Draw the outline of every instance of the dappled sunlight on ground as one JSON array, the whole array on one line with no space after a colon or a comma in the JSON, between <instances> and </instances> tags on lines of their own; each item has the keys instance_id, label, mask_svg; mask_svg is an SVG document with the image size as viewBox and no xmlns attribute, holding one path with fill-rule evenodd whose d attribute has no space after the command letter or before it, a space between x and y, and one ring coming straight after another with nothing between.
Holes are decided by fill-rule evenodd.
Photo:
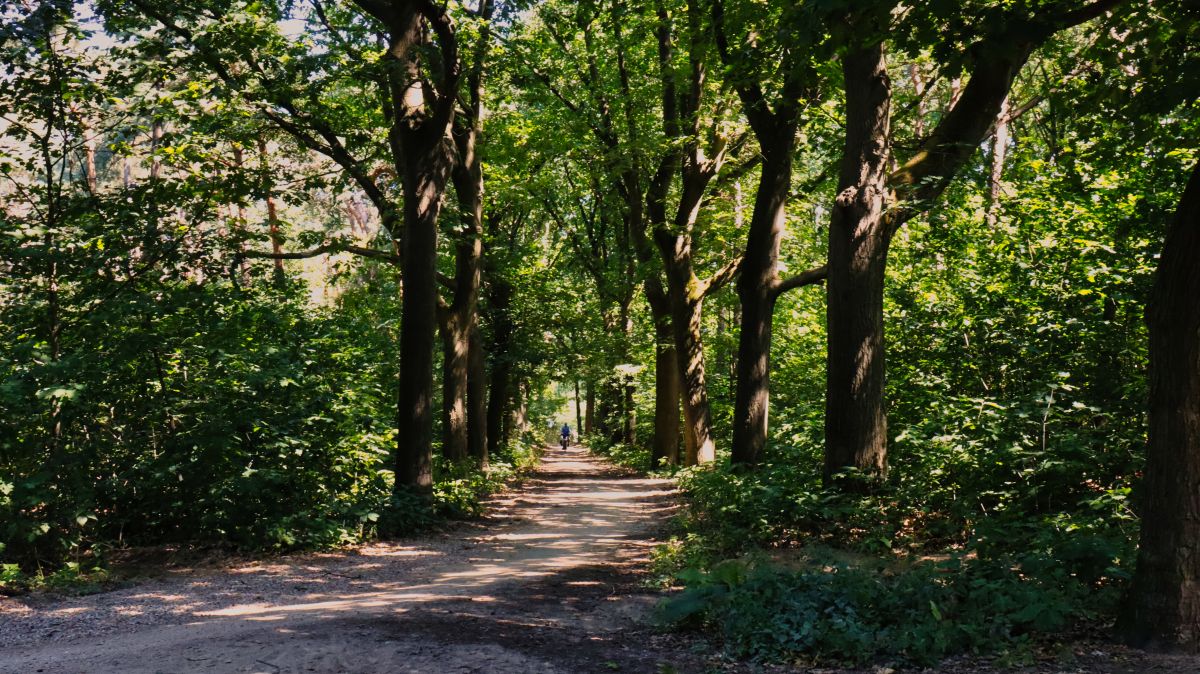
<instances>
[{"instance_id":1,"label":"dappled sunlight on ground","mask_svg":"<svg viewBox=\"0 0 1200 674\"><path fill-rule=\"evenodd\" d=\"M630 658L620 635L636 627L653 599L628 597L632 575L653 542L645 538L675 510L673 495L666 481L624 476L576 450L549 450L540 471L521 490L493 497L486 528L472 524L458 533L410 544L376 543L345 553L312 554L242 564L220 571L179 572L139 587L84 598L9 600L0 606L0 671L26 671L34 664L48 672L76 670L85 659L91 671L284 671L290 666L317 671L441 671L445 661L485 666L478 671L578 671L568 664L587 657ZM127 659L131 650L148 650L177 663L174 669ZM657 656L652 650L635 656L652 664ZM548 647L557 639L570 648Z\"/></svg>"}]
</instances>

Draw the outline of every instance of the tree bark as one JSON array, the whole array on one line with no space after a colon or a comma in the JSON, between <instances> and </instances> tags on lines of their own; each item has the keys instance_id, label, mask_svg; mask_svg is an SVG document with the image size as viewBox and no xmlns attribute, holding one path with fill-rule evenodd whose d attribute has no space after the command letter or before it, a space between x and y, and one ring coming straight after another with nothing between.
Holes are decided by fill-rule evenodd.
<instances>
[{"instance_id":1,"label":"tree bark","mask_svg":"<svg viewBox=\"0 0 1200 674\"><path fill-rule=\"evenodd\" d=\"M667 298L670 306L672 335L674 346L684 420L686 442L685 465L710 462L715 459L715 446L711 430L711 413L707 390L702 335L702 314L705 286L695 276L691 259L690 236L674 236L659 227L655 235L667 274L668 284ZM695 207L699 204L699 194L696 194Z\"/></svg>"},{"instance_id":2,"label":"tree bark","mask_svg":"<svg viewBox=\"0 0 1200 674\"><path fill-rule=\"evenodd\" d=\"M631 447L636 446L636 426L637 412L635 403L636 381L632 372L623 372L621 376L619 395L622 413L621 442ZM621 318L623 344L627 345L632 343L633 323L629 303L622 305ZM626 356L625 363L629 360Z\"/></svg>"},{"instance_id":3,"label":"tree bark","mask_svg":"<svg viewBox=\"0 0 1200 674\"><path fill-rule=\"evenodd\" d=\"M443 352L443 381L442 414L443 431L442 454L448 461L457 462L464 460L469 454L467 414L467 395L469 375L469 353L470 349L469 326L464 324L465 317L457 311L445 311L440 329Z\"/></svg>"},{"instance_id":4,"label":"tree bark","mask_svg":"<svg viewBox=\"0 0 1200 674\"><path fill-rule=\"evenodd\" d=\"M993 226L997 223L1000 198L1003 191L1002 181L1009 140L1009 101L1007 96L1002 103L995 120L991 157L991 170L989 180L989 200L986 217L989 224Z\"/></svg>"},{"instance_id":5,"label":"tree bark","mask_svg":"<svg viewBox=\"0 0 1200 674\"><path fill-rule=\"evenodd\" d=\"M469 334L467 410L468 451L478 467L486 469L489 463L489 457L487 437L487 376L485 363L486 357L477 314L473 314Z\"/></svg>"},{"instance_id":6,"label":"tree bark","mask_svg":"<svg viewBox=\"0 0 1200 674\"><path fill-rule=\"evenodd\" d=\"M1138 647L1200 649L1200 299L1200 164L1196 164L1167 234L1146 313L1149 331L1149 433L1141 512L1142 528L1136 572L1117 627L1123 638Z\"/></svg>"},{"instance_id":7,"label":"tree bark","mask_svg":"<svg viewBox=\"0 0 1200 674\"><path fill-rule=\"evenodd\" d=\"M576 425L575 427L577 436L582 436L583 430L583 422L582 401L580 397L580 389L579 380L576 376L574 379L574 397L575 407Z\"/></svg>"},{"instance_id":8,"label":"tree bark","mask_svg":"<svg viewBox=\"0 0 1200 674\"><path fill-rule=\"evenodd\" d=\"M511 409L507 415L505 433L506 441L514 436L519 438L525 432L528 423L527 414L527 404L526 387L524 382L518 382L512 389L513 400Z\"/></svg>"},{"instance_id":9,"label":"tree bark","mask_svg":"<svg viewBox=\"0 0 1200 674\"><path fill-rule=\"evenodd\" d=\"M402 256L403 292L401 314L396 470L395 489L408 489L426 498L432 495L433 377L433 353L437 323L437 252L438 218L457 151L449 136L454 124L458 91L462 73L455 26L443 7L406 0L354 0L357 5L387 28L388 47L384 59L388 105L386 112L391 122L388 139L394 166L402 187ZM336 156L346 154L335 137L324 132L326 143ZM361 182L362 166L349 162L357 181ZM435 38L438 56L429 55ZM390 209L380 209L387 224Z\"/></svg>"},{"instance_id":10,"label":"tree bark","mask_svg":"<svg viewBox=\"0 0 1200 674\"><path fill-rule=\"evenodd\" d=\"M680 423L680 382L678 361L672 328L669 317L663 316L664 320L655 320L656 355L655 366L655 429L651 452L651 465L656 468L660 467L664 462L668 465L679 465ZM659 302L666 303L666 297L658 297Z\"/></svg>"},{"instance_id":11,"label":"tree bark","mask_svg":"<svg viewBox=\"0 0 1200 674\"><path fill-rule=\"evenodd\" d=\"M594 426L596 399L594 385L593 381L590 379L585 382L586 392L586 407L583 428L584 435L592 435Z\"/></svg>"},{"instance_id":12,"label":"tree bark","mask_svg":"<svg viewBox=\"0 0 1200 674\"><path fill-rule=\"evenodd\" d=\"M434 338L437 322L437 221L449 171L449 158L444 151L426 146L425 151L406 154L403 161L404 227L404 247L402 259L403 287L400 340L400 386L398 410L396 483L424 495L432 494L432 395ZM441 146L440 137L433 145Z\"/></svg>"},{"instance_id":13,"label":"tree bark","mask_svg":"<svg viewBox=\"0 0 1200 674\"><path fill-rule=\"evenodd\" d=\"M846 91L846 140L841 162L838 192L831 215L828 252L827 363L824 478L828 482L845 469L856 469L871 479L886 474L887 427L884 406L884 351L883 296L887 252L890 236L885 218L889 156L891 86L885 66L881 44L846 54L842 60Z\"/></svg>"},{"instance_id":14,"label":"tree bark","mask_svg":"<svg viewBox=\"0 0 1200 674\"><path fill-rule=\"evenodd\" d=\"M510 439L509 429L505 421L511 397L511 374L512 368L511 341L514 325L509 311L513 289L507 279L496 275L490 275L488 302L492 318L492 346L491 350L492 364L487 412L487 447L489 456L499 453Z\"/></svg>"},{"instance_id":15,"label":"tree bark","mask_svg":"<svg viewBox=\"0 0 1200 674\"><path fill-rule=\"evenodd\" d=\"M460 162L453 172L453 181L464 224L455 248L455 269L453 298L450 304L442 308L443 372L443 454L454 462L479 453L479 446L472 453L470 437L473 425L475 434L483 434L484 417L470 418L468 398L472 330L477 327L477 309L482 280L482 172L474 145L475 131L459 133L457 140ZM482 343L476 342L475 349L483 350Z\"/></svg>"},{"instance_id":16,"label":"tree bark","mask_svg":"<svg viewBox=\"0 0 1200 674\"><path fill-rule=\"evenodd\" d=\"M1076 12L1041 17L1036 21L1014 20L1009 26L980 40L971 50L975 55L967 84L954 94L950 108L911 158L880 183L880 163L886 167L890 148L890 114L887 109L890 88L883 68L882 47L862 47L843 60L847 101L847 142L830 238L828 307L828 347L825 480L850 468L871 478L886 475L886 421L884 392L883 291L888 245L897 229L939 197L987 136L1017 76L1033 49L1056 31L1097 16L1121 0L1100 0ZM886 191L891 189L890 202L882 215Z\"/></svg>"},{"instance_id":17,"label":"tree bark","mask_svg":"<svg viewBox=\"0 0 1200 674\"><path fill-rule=\"evenodd\" d=\"M764 156L745 252L737 285L741 309L732 452L732 463L750 465L757 463L767 440L770 376L769 367L772 323L775 300L776 268L785 221L785 210L792 172L792 158L795 142L795 124L785 124L769 136L760 138Z\"/></svg>"},{"instance_id":18,"label":"tree bark","mask_svg":"<svg viewBox=\"0 0 1200 674\"><path fill-rule=\"evenodd\" d=\"M274 186L271 176L266 140L260 136L257 142L259 152L260 168L263 183L262 188L265 194L265 202L267 207L268 223L273 255L276 272L282 272L284 268L283 259L279 256L283 253L282 249L277 208L273 193Z\"/></svg>"}]
</instances>

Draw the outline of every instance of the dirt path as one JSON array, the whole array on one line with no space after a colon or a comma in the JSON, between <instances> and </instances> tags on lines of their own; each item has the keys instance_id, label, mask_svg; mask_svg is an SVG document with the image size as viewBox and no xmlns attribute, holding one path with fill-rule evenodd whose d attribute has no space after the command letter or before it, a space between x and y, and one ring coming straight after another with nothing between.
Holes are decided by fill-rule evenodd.
<instances>
[{"instance_id":1,"label":"dirt path","mask_svg":"<svg viewBox=\"0 0 1200 674\"><path fill-rule=\"evenodd\" d=\"M180 572L113 592L77 598L0 599L0 672L259 672L270 674L289 672L656 672L666 664L680 671L696 671L700 663L671 637L656 635L644 622L656 598L638 591L634 576L673 505L669 482L624 476L576 449L563 453L554 448L525 489L497 499L487 527L468 528L433 541L369 546L350 553L302 555L215 571Z\"/></svg>"}]
</instances>

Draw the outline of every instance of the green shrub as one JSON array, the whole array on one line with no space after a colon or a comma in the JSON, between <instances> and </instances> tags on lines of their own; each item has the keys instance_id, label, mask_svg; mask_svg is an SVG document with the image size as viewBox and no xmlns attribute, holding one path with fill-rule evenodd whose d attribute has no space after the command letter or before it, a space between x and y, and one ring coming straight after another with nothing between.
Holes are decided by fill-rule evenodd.
<instances>
[{"instance_id":1,"label":"green shrub","mask_svg":"<svg viewBox=\"0 0 1200 674\"><path fill-rule=\"evenodd\" d=\"M1034 634L1056 631L1111 605L1117 595L1114 591L1095 592L1093 587L1046 557L1028 556L1021 559L927 562L896 571L838 564L788 571L766 565L750 566L734 560L716 564L708 574L689 569L679 575L688 588L659 607L662 620L671 625L712 625L721 635L726 649L735 657L782 662L800 657L858 665L892 659L926 665L959 652L985 653L1013 647Z\"/></svg>"}]
</instances>

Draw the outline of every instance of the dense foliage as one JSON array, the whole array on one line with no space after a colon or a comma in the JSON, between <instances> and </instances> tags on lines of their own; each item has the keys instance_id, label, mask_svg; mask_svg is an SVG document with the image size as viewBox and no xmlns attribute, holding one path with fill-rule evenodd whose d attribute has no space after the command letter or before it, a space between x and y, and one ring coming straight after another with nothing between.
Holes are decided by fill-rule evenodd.
<instances>
[{"instance_id":1,"label":"dense foliage","mask_svg":"<svg viewBox=\"0 0 1200 674\"><path fill-rule=\"evenodd\" d=\"M0 2L0 272L0 585L37 575L68 580L116 547L213 543L253 550L342 545L477 513L484 495L536 459L546 419L571 420L593 449L620 463L675 474L686 500L675 539L659 551L659 569L686 587L662 609L668 624L711 627L733 654L751 659L932 662L953 652L1019 647L1046 633L1111 621L1135 571L1149 423L1156 406L1146 313L1167 228L1197 159L1197 12L1179 1L763 2L744 0L416 3L404 0L229 3L65 0L28 7Z\"/></svg>"}]
</instances>

